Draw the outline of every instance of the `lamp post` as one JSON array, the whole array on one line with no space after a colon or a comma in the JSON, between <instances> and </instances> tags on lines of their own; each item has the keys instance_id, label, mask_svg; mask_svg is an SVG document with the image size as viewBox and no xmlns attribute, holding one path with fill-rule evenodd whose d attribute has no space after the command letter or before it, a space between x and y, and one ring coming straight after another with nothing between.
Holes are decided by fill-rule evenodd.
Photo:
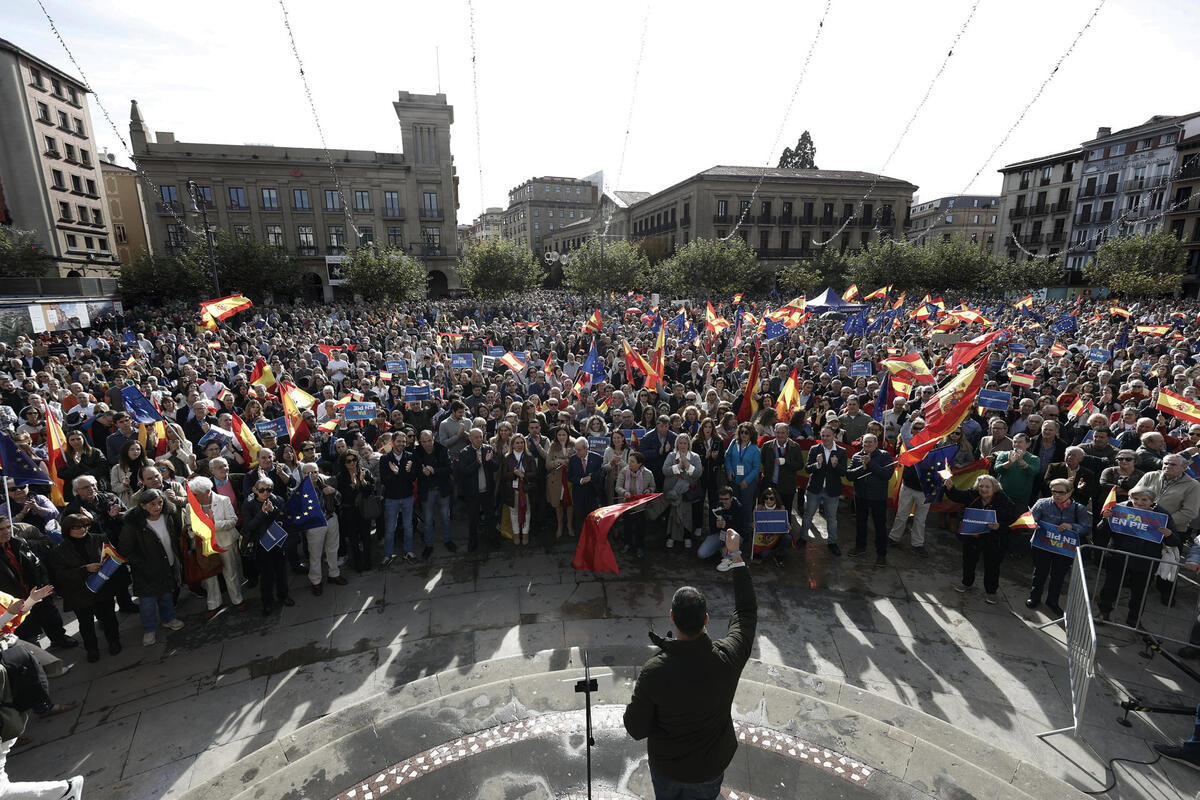
<instances>
[{"instance_id":1,"label":"lamp post","mask_svg":"<svg viewBox=\"0 0 1200 800\"><path fill-rule=\"evenodd\" d=\"M193 211L199 210L202 216L206 241L209 255L215 290L218 298L221 294L214 245L208 222L206 202L198 199L199 187L195 180L189 179L186 183L193 205Z\"/></svg>"}]
</instances>

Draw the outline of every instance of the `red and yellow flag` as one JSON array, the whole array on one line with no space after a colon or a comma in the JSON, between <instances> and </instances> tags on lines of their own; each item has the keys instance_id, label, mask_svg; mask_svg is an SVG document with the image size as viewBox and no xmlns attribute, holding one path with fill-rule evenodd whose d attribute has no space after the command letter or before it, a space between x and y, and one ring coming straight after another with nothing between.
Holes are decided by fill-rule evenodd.
<instances>
[{"instance_id":1,"label":"red and yellow flag","mask_svg":"<svg viewBox=\"0 0 1200 800\"><path fill-rule=\"evenodd\" d=\"M282 381L280 385L281 387L281 397L286 396L296 408L303 410L309 409L316 405L316 398L296 386L288 381Z\"/></svg>"},{"instance_id":2,"label":"red and yellow flag","mask_svg":"<svg viewBox=\"0 0 1200 800\"><path fill-rule=\"evenodd\" d=\"M243 453L246 457L248 466L253 468L257 463L257 455L261 447L254 432L241 418L237 413L232 413L232 432L240 445Z\"/></svg>"},{"instance_id":3,"label":"red and yellow flag","mask_svg":"<svg viewBox=\"0 0 1200 800\"><path fill-rule=\"evenodd\" d=\"M1130 318L1130 312L1125 308L1117 306L1112 306L1109 310L1110 315L1120 317L1126 319Z\"/></svg>"},{"instance_id":4,"label":"red and yellow flag","mask_svg":"<svg viewBox=\"0 0 1200 800\"><path fill-rule=\"evenodd\" d=\"M264 358L260 356L257 360L251 372L250 379L250 384L262 386L267 389L274 387L276 382L272 369L266 362Z\"/></svg>"},{"instance_id":5,"label":"red and yellow flag","mask_svg":"<svg viewBox=\"0 0 1200 800\"><path fill-rule=\"evenodd\" d=\"M1200 423L1200 406L1188 400L1182 396L1166 388L1160 388L1156 402L1156 408L1193 424Z\"/></svg>"},{"instance_id":6,"label":"red and yellow flag","mask_svg":"<svg viewBox=\"0 0 1200 800\"><path fill-rule=\"evenodd\" d=\"M581 329L583 333L598 333L603 331L603 321L601 313L598 308L584 324Z\"/></svg>"},{"instance_id":7,"label":"red and yellow flag","mask_svg":"<svg viewBox=\"0 0 1200 800\"><path fill-rule=\"evenodd\" d=\"M1156 336L1163 336L1171 330L1170 326L1164 325L1138 325L1134 327L1136 333Z\"/></svg>"},{"instance_id":8,"label":"red and yellow flag","mask_svg":"<svg viewBox=\"0 0 1200 800\"><path fill-rule=\"evenodd\" d=\"M886 299L892 288L891 284L878 289L864 297L864 300Z\"/></svg>"},{"instance_id":9,"label":"red and yellow flag","mask_svg":"<svg viewBox=\"0 0 1200 800\"><path fill-rule=\"evenodd\" d=\"M253 307L253 303L246 296L238 294L199 303L202 317L206 314L214 320L223 320L239 312Z\"/></svg>"},{"instance_id":10,"label":"red and yellow flag","mask_svg":"<svg viewBox=\"0 0 1200 800\"><path fill-rule=\"evenodd\" d=\"M203 511L200 503L190 487L186 488L188 504L189 518L192 532L201 547L201 555L208 556L226 551L217 544L215 537L215 525L211 516Z\"/></svg>"},{"instance_id":11,"label":"red and yellow flag","mask_svg":"<svg viewBox=\"0 0 1200 800\"><path fill-rule=\"evenodd\" d=\"M960 371L924 405L922 412L926 425L924 429L913 436L909 443L909 448L901 457L905 465L912 465L919 462L944 438L957 428L968 415L985 380L985 365L982 359L969 365Z\"/></svg>"},{"instance_id":12,"label":"red and yellow flag","mask_svg":"<svg viewBox=\"0 0 1200 800\"><path fill-rule=\"evenodd\" d=\"M756 349L753 363L743 391L741 402L738 409L737 416L739 422L749 422L759 407L757 396L758 392L760 364L760 352L759 345L756 339Z\"/></svg>"},{"instance_id":13,"label":"red and yellow flag","mask_svg":"<svg viewBox=\"0 0 1200 800\"><path fill-rule=\"evenodd\" d=\"M650 369L645 380L645 389L650 390L663 386L665 371L665 325L660 324L654 348L649 361Z\"/></svg>"},{"instance_id":14,"label":"red and yellow flag","mask_svg":"<svg viewBox=\"0 0 1200 800\"><path fill-rule=\"evenodd\" d=\"M776 405L777 420L785 423L791 420L792 414L801 407L798 386L798 373L796 367L781 389Z\"/></svg>"},{"instance_id":15,"label":"red and yellow flag","mask_svg":"<svg viewBox=\"0 0 1200 800\"><path fill-rule=\"evenodd\" d=\"M1010 381L1013 385L1028 388L1032 388L1035 381L1034 375L1026 373L1014 372L1010 377Z\"/></svg>"},{"instance_id":16,"label":"red and yellow flag","mask_svg":"<svg viewBox=\"0 0 1200 800\"><path fill-rule=\"evenodd\" d=\"M1030 510L1027 510L1017 518L1010 526L1011 529L1037 529L1037 524Z\"/></svg>"},{"instance_id":17,"label":"red and yellow flag","mask_svg":"<svg viewBox=\"0 0 1200 800\"><path fill-rule=\"evenodd\" d=\"M890 357L883 360L880 364L894 375L904 377L918 383L935 383L932 373L919 354L914 352L902 356Z\"/></svg>"},{"instance_id":18,"label":"red and yellow flag","mask_svg":"<svg viewBox=\"0 0 1200 800\"><path fill-rule=\"evenodd\" d=\"M858 286L853 282L842 296L842 299L847 302L851 302L857 298L859 294Z\"/></svg>"},{"instance_id":19,"label":"red and yellow flag","mask_svg":"<svg viewBox=\"0 0 1200 800\"><path fill-rule=\"evenodd\" d=\"M66 466L64 454L67 448L65 435L52 408L47 405L42 405L46 417L47 435L46 439L47 451L47 470L52 482L51 487L50 499L56 506L61 507L66 505L64 498L65 479L59 477L58 472L60 466Z\"/></svg>"},{"instance_id":20,"label":"red and yellow flag","mask_svg":"<svg viewBox=\"0 0 1200 800\"><path fill-rule=\"evenodd\" d=\"M1029 294L1012 304L1012 307L1016 309L1031 309L1033 302L1032 294Z\"/></svg>"},{"instance_id":21,"label":"red and yellow flag","mask_svg":"<svg viewBox=\"0 0 1200 800\"><path fill-rule=\"evenodd\" d=\"M1068 351L1060 342L1054 342L1049 351L1050 355L1054 357L1059 357L1065 355Z\"/></svg>"},{"instance_id":22,"label":"red and yellow flag","mask_svg":"<svg viewBox=\"0 0 1200 800\"><path fill-rule=\"evenodd\" d=\"M1102 506L1102 513L1110 510L1117 505L1117 500L1116 487L1113 486Z\"/></svg>"},{"instance_id":23,"label":"red and yellow flag","mask_svg":"<svg viewBox=\"0 0 1200 800\"><path fill-rule=\"evenodd\" d=\"M298 451L304 441L309 438L310 432L303 419L301 412L294 401L290 392L286 391L286 387L290 385L285 383L283 386L285 390L280 393L289 440L293 448Z\"/></svg>"}]
</instances>

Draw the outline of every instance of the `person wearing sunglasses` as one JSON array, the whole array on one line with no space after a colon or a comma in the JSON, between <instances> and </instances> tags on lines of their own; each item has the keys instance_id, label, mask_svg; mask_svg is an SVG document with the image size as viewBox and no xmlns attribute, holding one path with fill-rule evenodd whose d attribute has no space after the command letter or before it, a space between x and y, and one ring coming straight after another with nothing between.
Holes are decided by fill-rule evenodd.
<instances>
[{"instance_id":1,"label":"person wearing sunglasses","mask_svg":"<svg viewBox=\"0 0 1200 800\"><path fill-rule=\"evenodd\" d=\"M295 601L289 596L288 583L288 573L283 543L269 550L262 545L262 539L271 524L280 520L284 503L282 498L273 493L274 486L270 478L260 477L254 483L251 493L242 507L243 515L243 533L255 542L255 560L258 568L263 616L270 615L274 609L276 601L285 606L295 606Z\"/></svg>"},{"instance_id":2,"label":"person wearing sunglasses","mask_svg":"<svg viewBox=\"0 0 1200 800\"><path fill-rule=\"evenodd\" d=\"M1145 473L1136 466L1136 452L1128 448L1117 451L1113 465L1104 469L1099 476L1099 489L1097 496L1101 505L1105 502L1114 489L1116 503L1127 503L1130 490L1136 486ZM1107 529L1097 529L1095 543L1102 546L1107 546Z\"/></svg>"},{"instance_id":3,"label":"person wearing sunglasses","mask_svg":"<svg viewBox=\"0 0 1200 800\"><path fill-rule=\"evenodd\" d=\"M1072 482L1064 478L1051 480L1049 486L1050 496L1042 498L1035 503L1032 509L1032 515L1040 530L1043 526L1056 532L1077 546L1086 543L1091 529L1090 514L1085 507L1072 499ZM1062 588L1068 577L1073 558L1073 547L1071 555L1054 553L1036 546L1031 551L1033 566L1032 586L1029 596L1025 602L1026 607L1032 609L1039 605L1045 592L1046 607L1056 616L1062 617L1063 611L1058 601ZM1039 531L1035 530L1035 539Z\"/></svg>"}]
</instances>

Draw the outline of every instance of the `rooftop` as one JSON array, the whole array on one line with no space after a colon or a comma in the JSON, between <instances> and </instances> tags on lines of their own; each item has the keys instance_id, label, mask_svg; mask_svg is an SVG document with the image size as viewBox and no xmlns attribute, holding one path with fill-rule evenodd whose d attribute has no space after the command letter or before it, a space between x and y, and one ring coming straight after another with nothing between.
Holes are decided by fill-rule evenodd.
<instances>
[{"instance_id":1,"label":"rooftop","mask_svg":"<svg viewBox=\"0 0 1200 800\"><path fill-rule=\"evenodd\" d=\"M906 181L863 171L841 170L765 168L761 167L718 165L698 173L697 177L734 177L774 179L793 179L798 178L818 182L869 182L876 181L881 184L888 184L900 186L913 185Z\"/></svg>"},{"instance_id":2,"label":"rooftop","mask_svg":"<svg viewBox=\"0 0 1200 800\"><path fill-rule=\"evenodd\" d=\"M1017 162L1013 162L998 169L998 172L1004 173L1037 166L1082 158L1083 152L1082 146L1050 155L1036 157Z\"/></svg>"},{"instance_id":3,"label":"rooftop","mask_svg":"<svg viewBox=\"0 0 1200 800\"><path fill-rule=\"evenodd\" d=\"M75 83L79 89L90 94L90 90L83 81L15 45L7 40L0 38L0 50L11 52L18 55L59 76Z\"/></svg>"}]
</instances>

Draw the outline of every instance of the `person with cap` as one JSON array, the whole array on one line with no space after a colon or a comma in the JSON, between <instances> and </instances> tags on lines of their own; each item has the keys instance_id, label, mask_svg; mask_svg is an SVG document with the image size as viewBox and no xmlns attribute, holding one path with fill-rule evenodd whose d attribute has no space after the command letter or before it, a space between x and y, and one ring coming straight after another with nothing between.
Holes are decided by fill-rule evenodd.
<instances>
[{"instance_id":1,"label":"person with cap","mask_svg":"<svg viewBox=\"0 0 1200 800\"><path fill-rule=\"evenodd\" d=\"M733 530L726 532L725 547L733 568L734 606L726 637L714 641L705 630L710 618L704 593L692 586L683 586L673 594L670 615L675 630L664 638L650 631L651 641L661 649L642 668L623 716L625 730L636 740L648 739L649 771L657 798L716 798L738 745L730 710L742 672L753 647L757 624L757 602L749 570L742 559L740 534Z\"/></svg>"},{"instance_id":2,"label":"person with cap","mask_svg":"<svg viewBox=\"0 0 1200 800\"><path fill-rule=\"evenodd\" d=\"M182 555L180 547L181 527L177 518L164 512L164 495L160 489L143 489L133 498L137 505L125 515L118 551L127 559L132 578L133 590L138 597L140 619L143 630L143 646L152 646L157 642L156 633L159 626L175 631L184 627L184 623L176 618L174 594L179 585Z\"/></svg>"}]
</instances>

